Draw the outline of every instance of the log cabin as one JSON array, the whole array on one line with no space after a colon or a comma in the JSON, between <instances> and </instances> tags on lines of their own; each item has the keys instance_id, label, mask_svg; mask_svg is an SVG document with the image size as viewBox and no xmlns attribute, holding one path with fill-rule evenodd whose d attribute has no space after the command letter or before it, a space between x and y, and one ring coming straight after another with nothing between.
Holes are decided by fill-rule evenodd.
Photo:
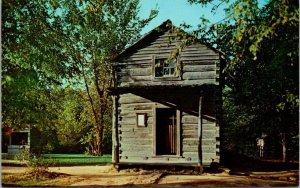
<instances>
[{"instance_id":1,"label":"log cabin","mask_svg":"<svg viewBox=\"0 0 300 188\"><path fill-rule=\"evenodd\" d=\"M115 85L109 90L113 96L113 126L112 130L113 144L113 154L112 159L114 164L132 164L169 165L206 166L214 162L218 163L220 159L220 132L222 99L221 95L222 85L222 67L224 63L224 58L222 53L206 44L196 41L184 47L180 47L186 37L178 37L170 20L167 20L125 50L114 60L113 67L115 78Z\"/></svg>"}]
</instances>

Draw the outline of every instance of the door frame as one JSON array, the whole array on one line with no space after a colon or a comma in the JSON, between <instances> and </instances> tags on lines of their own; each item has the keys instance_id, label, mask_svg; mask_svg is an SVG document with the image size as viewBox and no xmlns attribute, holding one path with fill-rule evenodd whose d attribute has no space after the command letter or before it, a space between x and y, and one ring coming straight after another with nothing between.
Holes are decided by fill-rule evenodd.
<instances>
[{"instance_id":1,"label":"door frame","mask_svg":"<svg viewBox=\"0 0 300 188\"><path fill-rule=\"evenodd\" d=\"M168 107L164 105L155 103L153 109L153 116L152 139L153 155L156 156L166 156L170 157L174 156L179 157L181 156L181 111L175 108L172 108L176 110L176 147L176 155L157 155L156 140L156 130L157 132L156 124L157 118L156 113L157 109L164 108L170 108L171 110L171 107Z\"/></svg>"}]
</instances>

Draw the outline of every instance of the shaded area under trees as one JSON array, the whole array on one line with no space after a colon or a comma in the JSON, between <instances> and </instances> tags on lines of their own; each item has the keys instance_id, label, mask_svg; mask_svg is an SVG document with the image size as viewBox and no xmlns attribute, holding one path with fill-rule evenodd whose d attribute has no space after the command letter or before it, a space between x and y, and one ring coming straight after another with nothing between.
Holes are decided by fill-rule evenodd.
<instances>
[{"instance_id":1,"label":"shaded area under trees","mask_svg":"<svg viewBox=\"0 0 300 188\"><path fill-rule=\"evenodd\" d=\"M298 1L272 0L262 3L260 1L244 0L237 0L233 1L223 0L187 0L191 3L199 3L203 5L213 4L212 12L216 11L222 7L226 14L225 18L216 23L211 23L202 16L200 27L194 34L201 40L214 46L224 52L227 56L227 65L224 71L226 78L223 98L224 102L223 110L224 114L224 126L222 130L223 147L227 149L244 151L247 143L255 146L256 142L255 139L259 137L263 134L267 135L268 144L275 153L273 157L278 157L278 152L282 152L280 158L284 161L291 159L298 159L299 131L299 97L298 93L299 89L299 64L298 60L299 48L299 28L299 6ZM251 151L252 155L254 155L255 151Z\"/></svg>"}]
</instances>

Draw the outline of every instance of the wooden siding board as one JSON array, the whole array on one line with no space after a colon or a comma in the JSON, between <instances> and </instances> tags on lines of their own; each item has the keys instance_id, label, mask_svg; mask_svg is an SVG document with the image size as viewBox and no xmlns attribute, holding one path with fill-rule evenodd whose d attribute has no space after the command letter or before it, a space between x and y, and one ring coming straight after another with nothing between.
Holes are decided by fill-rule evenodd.
<instances>
[{"instance_id":1,"label":"wooden siding board","mask_svg":"<svg viewBox=\"0 0 300 188\"><path fill-rule=\"evenodd\" d=\"M142 49L137 51L138 55L144 56L151 57L154 55L159 54L157 55L161 54L170 55L170 53L174 51L176 48L176 46L175 45L165 46L162 44L161 43L160 47L154 47L152 46L145 49Z\"/></svg>"},{"instance_id":2,"label":"wooden siding board","mask_svg":"<svg viewBox=\"0 0 300 188\"><path fill-rule=\"evenodd\" d=\"M208 130L213 129L217 128L216 127L216 123L204 123L203 122L204 126L203 128ZM204 121L204 120L203 119L203 121Z\"/></svg>"},{"instance_id":3,"label":"wooden siding board","mask_svg":"<svg viewBox=\"0 0 300 188\"><path fill-rule=\"evenodd\" d=\"M183 66L183 73L188 72L201 72L212 71L216 71L216 67L215 64L212 64L208 65L187 65Z\"/></svg>"},{"instance_id":4,"label":"wooden siding board","mask_svg":"<svg viewBox=\"0 0 300 188\"><path fill-rule=\"evenodd\" d=\"M152 155L152 151L151 150L147 150L135 149L135 150L133 149L129 151L127 150L123 150L125 151L120 150L120 156L150 156Z\"/></svg>"},{"instance_id":5,"label":"wooden siding board","mask_svg":"<svg viewBox=\"0 0 300 188\"><path fill-rule=\"evenodd\" d=\"M183 136L189 135L197 137L197 131L188 129L189 130L183 130L182 136L185 137Z\"/></svg>"},{"instance_id":6,"label":"wooden siding board","mask_svg":"<svg viewBox=\"0 0 300 188\"><path fill-rule=\"evenodd\" d=\"M138 103L126 104L122 104L121 109L121 111L138 110L148 110L152 109L153 103L149 102L145 103Z\"/></svg>"},{"instance_id":7,"label":"wooden siding board","mask_svg":"<svg viewBox=\"0 0 300 188\"><path fill-rule=\"evenodd\" d=\"M131 116L134 114L134 116L137 112L142 113L146 113L148 117L152 117L152 111L145 109L147 110L132 110L134 109L130 110L122 111L121 110L120 115L121 118Z\"/></svg>"},{"instance_id":8,"label":"wooden siding board","mask_svg":"<svg viewBox=\"0 0 300 188\"><path fill-rule=\"evenodd\" d=\"M127 132L123 132L119 134L119 137L122 138L139 138L141 137L152 138L152 133L145 133L135 132L131 133Z\"/></svg>"},{"instance_id":9,"label":"wooden siding board","mask_svg":"<svg viewBox=\"0 0 300 188\"><path fill-rule=\"evenodd\" d=\"M216 77L216 72L214 71L207 71L203 72L184 72L183 75L183 79L186 80L199 80L201 81L207 79L215 79Z\"/></svg>"},{"instance_id":10,"label":"wooden siding board","mask_svg":"<svg viewBox=\"0 0 300 188\"><path fill-rule=\"evenodd\" d=\"M183 153L183 157L192 157L197 159L198 162L198 151L188 151L190 152L186 151L184 152Z\"/></svg>"},{"instance_id":11,"label":"wooden siding board","mask_svg":"<svg viewBox=\"0 0 300 188\"><path fill-rule=\"evenodd\" d=\"M122 69L133 68L148 68L150 64L151 66L152 64L152 60L149 60L145 61L125 61L119 64ZM120 69L119 71L121 71Z\"/></svg>"},{"instance_id":12,"label":"wooden siding board","mask_svg":"<svg viewBox=\"0 0 300 188\"><path fill-rule=\"evenodd\" d=\"M182 117L182 123L185 124L197 124L198 122L197 116L187 115L186 115Z\"/></svg>"},{"instance_id":13,"label":"wooden siding board","mask_svg":"<svg viewBox=\"0 0 300 188\"><path fill-rule=\"evenodd\" d=\"M213 60L204 60L190 61L184 61L181 59L183 67L189 65L196 65L194 66L199 65L214 65L216 64L216 60L212 61Z\"/></svg>"},{"instance_id":14,"label":"wooden siding board","mask_svg":"<svg viewBox=\"0 0 300 188\"><path fill-rule=\"evenodd\" d=\"M146 60L150 61L149 60L151 61L151 56L147 56L139 57L130 56L130 57L125 58L121 61L126 61L124 62L129 61L148 61Z\"/></svg>"},{"instance_id":15,"label":"wooden siding board","mask_svg":"<svg viewBox=\"0 0 300 188\"><path fill-rule=\"evenodd\" d=\"M198 146L190 146L184 145L183 147L183 151L184 153L189 152L198 152ZM202 151L204 154L207 153L216 153L217 149L216 151L216 147L208 146L202 146Z\"/></svg>"},{"instance_id":16,"label":"wooden siding board","mask_svg":"<svg viewBox=\"0 0 300 188\"><path fill-rule=\"evenodd\" d=\"M202 139L202 144L205 145L209 145L213 146L217 144L215 143L217 143L215 139Z\"/></svg>"},{"instance_id":17,"label":"wooden siding board","mask_svg":"<svg viewBox=\"0 0 300 188\"><path fill-rule=\"evenodd\" d=\"M196 85L211 84L217 85L219 84L217 80L215 79L203 79L199 80L184 80L184 84L187 85Z\"/></svg>"},{"instance_id":18,"label":"wooden siding board","mask_svg":"<svg viewBox=\"0 0 300 188\"><path fill-rule=\"evenodd\" d=\"M150 75L146 76L136 76L129 75L125 76L122 76L122 77L120 81L123 82L131 82L146 81L151 81L153 77L152 75L148 76Z\"/></svg>"},{"instance_id":19,"label":"wooden siding board","mask_svg":"<svg viewBox=\"0 0 300 188\"><path fill-rule=\"evenodd\" d=\"M129 126L133 126L137 127L136 122L136 118L121 118L123 119L119 121L119 124L123 125L122 126L122 127L126 126L131 127ZM153 123L153 117L148 117L147 120L147 126L148 126Z\"/></svg>"},{"instance_id":20,"label":"wooden siding board","mask_svg":"<svg viewBox=\"0 0 300 188\"><path fill-rule=\"evenodd\" d=\"M129 146L134 147L136 145L146 145L144 146L149 147L149 144L152 148L152 139L146 138L147 139L135 138L123 138L122 141L121 147L131 147Z\"/></svg>"},{"instance_id":21,"label":"wooden siding board","mask_svg":"<svg viewBox=\"0 0 300 188\"><path fill-rule=\"evenodd\" d=\"M134 129L136 128L127 128L121 127L119 131L119 132L124 133L124 132L133 133L137 132L142 133L152 133L152 131L151 131L147 128L142 129L138 127L139 128Z\"/></svg>"},{"instance_id":22,"label":"wooden siding board","mask_svg":"<svg viewBox=\"0 0 300 188\"><path fill-rule=\"evenodd\" d=\"M197 124L188 124L184 123L183 125L182 123L182 128L185 133L185 130L191 130L196 131L198 129Z\"/></svg>"},{"instance_id":23,"label":"wooden siding board","mask_svg":"<svg viewBox=\"0 0 300 188\"><path fill-rule=\"evenodd\" d=\"M189 48L189 46L187 46L187 47L183 49L181 55L184 56L192 56L197 54L199 55L203 55L207 54L212 55L219 55L217 54L213 51L209 49L205 48L201 48L197 49L193 48Z\"/></svg>"},{"instance_id":24,"label":"wooden siding board","mask_svg":"<svg viewBox=\"0 0 300 188\"><path fill-rule=\"evenodd\" d=\"M120 160L121 163L133 163L156 164L160 164L158 165L165 164L188 164L195 163L195 160L194 162L190 161L186 161L188 160L184 158L166 157L160 158L148 156L128 156L128 157L126 160L125 157L122 157Z\"/></svg>"},{"instance_id":25,"label":"wooden siding board","mask_svg":"<svg viewBox=\"0 0 300 188\"><path fill-rule=\"evenodd\" d=\"M150 67L146 67L148 68L130 68L124 69L119 72L118 73L119 76L130 76L128 75L133 76L151 76L152 74L152 68Z\"/></svg>"},{"instance_id":26,"label":"wooden siding board","mask_svg":"<svg viewBox=\"0 0 300 188\"><path fill-rule=\"evenodd\" d=\"M146 117L149 118L153 116L151 111L148 109L140 110L136 110L132 108L127 110L124 110L124 107L123 110L124 111L120 111L120 115L119 118L122 119L126 118L127 117L133 117L135 116L136 118L136 114L139 113L144 113L148 116Z\"/></svg>"},{"instance_id":27,"label":"wooden siding board","mask_svg":"<svg viewBox=\"0 0 300 188\"><path fill-rule=\"evenodd\" d=\"M203 130L203 137L201 138L206 139L207 137L207 139L211 138L215 138L216 136L216 130L212 130L208 131L207 130Z\"/></svg>"},{"instance_id":28,"label":"wooden siding board","mask_svg":"<svg viewBox=\"0 0 300 188\"><path fill-rule=\"evenodd\" d=\"M143 103L150 103L152 102L148 99L146 99L142 97L134 95L121 95L120 99L119 100L119 101L121 105L128 104Z\"/></svg>"},{"instance_id":29,"label":"wooden siding board","mask_svg":"<svg viewBox=\"0 0 300 188\"><path fill-rule=\"evenodd\" d=\"M216 154L215 152L213 153L203 153L202 159L203 163L211 163L214 158L214 161L219 158ZM183 156L186 158L190 157L192 161L195 160L197 160L198 156L198 153L196 152L185 152L184 151Z\"/></svg>"},{"instance_id":30,"label":"wooden siding board","mask_svg":"<svg viewBox=\"0 0 300 188\"><path fill-rule=\"evenodd\" d=\"M219 60L219 57L215 55L205 55L201 56L196 56L192 57L190 56L186 57L182 57L181 60L184 61L195 61L208 60L210 61Z\"/></svg>"},{"instance_id":31,"label":"wooden siding board","mask_svg":"<svg viewBox=\"0 0 300 188\"><path fill-rule=\"evenodd\" d=\"M122 139L122 144L120 144L120 148L122 149L135 148L136 145L137 147L138 148L148 149L152 151L152 139L150 138L145 139L135 138L136 139L132 138Z\"/></svg>"}]
</instances>

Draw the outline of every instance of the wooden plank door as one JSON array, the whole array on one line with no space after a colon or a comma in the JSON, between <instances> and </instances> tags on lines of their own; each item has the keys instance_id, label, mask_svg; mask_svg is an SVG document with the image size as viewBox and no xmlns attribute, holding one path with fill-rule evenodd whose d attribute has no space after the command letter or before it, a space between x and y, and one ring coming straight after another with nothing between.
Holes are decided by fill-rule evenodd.
<instances>
[{"instance_id":1,"label":"wooden plank door","mask_svg":"<svg viewBox=\"0 0 300 188\"><path fill-rule=\"evenodd\" d=\"M156 141L157 155L176 155L177 151L177 132L176 115L176 111L175 109L167 108L163 108L161 109L157 109L156 116L156 137Z\"/></svg>"}]
</instances>

